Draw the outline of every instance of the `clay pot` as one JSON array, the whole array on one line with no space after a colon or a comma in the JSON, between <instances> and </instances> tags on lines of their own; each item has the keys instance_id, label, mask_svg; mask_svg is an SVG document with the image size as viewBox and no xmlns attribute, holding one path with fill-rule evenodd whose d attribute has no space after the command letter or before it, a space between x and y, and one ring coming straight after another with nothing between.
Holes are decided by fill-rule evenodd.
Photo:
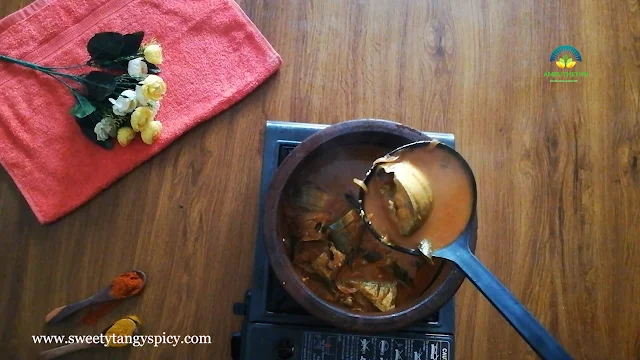
<instances>
[{"instance_id":1,"label":"clay pot","mask_svg":"<svg viewBox=\"0 0 640 360\"><path fill-rule=\"evenodd\" d=\"M285 245L282 231L283 207L287 184L304 165L306 161L325 149L355 144L373 144L385 147L390 151L405 144L430 138L419 131L395 122L380 120L353 120L330 126L312 135L297 146L282 162L271 181L266 198L264 216L264 239L270 263L277 277L287 292L302 306L312 314L338 328L365 333L387 332L407 327L437 311L454 296L466 277L454 264L447 261L442 262L440 271L428 289L412 304L388 312L367 314L351 312L323 300L310 291L295 272ZM470 244L471 250L475 249L476 236L473 236Z\"/></svg>"}]
</instances>

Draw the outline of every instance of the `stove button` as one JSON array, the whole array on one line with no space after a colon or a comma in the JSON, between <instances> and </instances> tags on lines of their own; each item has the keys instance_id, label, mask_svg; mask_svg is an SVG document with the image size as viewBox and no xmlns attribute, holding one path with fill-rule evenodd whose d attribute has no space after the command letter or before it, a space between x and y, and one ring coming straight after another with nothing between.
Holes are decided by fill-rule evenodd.
<instances>
[{"instance_id":1,"label":"stove button","mask_svg":"<svg viewBox=\"0 0 640 360\"><path fill-rule=\"evenodd\" d=\"M278 358L278 360L287 360L293 357L295 352L295 348L293 343L290 340L284 339L278 342L277 346L276 351Z\"/></svg>"}]
</instances>

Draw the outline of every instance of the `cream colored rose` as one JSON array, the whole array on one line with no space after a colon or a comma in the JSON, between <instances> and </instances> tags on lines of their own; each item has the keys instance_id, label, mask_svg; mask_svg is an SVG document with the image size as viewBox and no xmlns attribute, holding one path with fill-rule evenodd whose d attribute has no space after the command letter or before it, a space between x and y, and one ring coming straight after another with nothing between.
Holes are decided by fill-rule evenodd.
<instances>
[{"instance_id":1,"label":"cream colored rose","mask_svg":"<svg viewBox=\"0 0 640 360\"><path fill-rule=\"evenodd\" d=\"M141 104L146 105L149 100L158 101L162 99L167 90L167 86L162 78L156 75L148 75L144 80L140 82L141 86L136 86L136 96L138 100ZM143 101L139 101L142 97Z\"/></svg>"},{"instance_id":2,"label":"cream colored rose","mask_svg":"<svg viewBox=\"0 0 640 360\"><path fill-rule=\"evenodd\" d=\"M141 132L141 137L144 142L149 145L153 144L160 134L162 130L162 126L161 122L157 121L151 121Z\"/></svg>"},{"instance_id":3,"label":"cream colored rose","mask_svg":"<svg viewBox=\"0 0 640 360\"><path fill-rule=\"evenodd\" d=\"M104 119L102 121L97 123L94 128L94 132L98 141L104 141L108 139L109 137L110 126L106 123Z\"/></svg>"},{"instance_id":4,"label":"cream colored rose","mask_svg":"<svg viewBox=\"0 0 640 360\"><path fill-rule=\"evenodd\" d=\"M131 112L135 109L137 105L136 98L136 92L132 90L124 90L120 95L117 100L112 99L114 98L109 98L109 100L112 104L112 110L115 115L123 116Z\"/></svg>"},{"instance_id":5,"label":"cream colored rose","mask_svg":"<svg viewBox=\"0 0 640 360\"><path fill-rule=\"evenodd\" d=\"M138 132L145 128L154 118L155 114L150 108L146 107L139 107L135 109L131 116L131 125L134 131Z\"/></svg>"},{"instance_id":6,"label":"cream colored rose","mask_svg":"<svg viewBox=\"0 0 640 360\"><path fill-rule=\"evenodd\" d=\"M128 127L123 127L118 130L117 137L118 142L123 146L126 146L132 142L135 137L135 133L132 128Z\"/></svg>"},{"instance_id":7,"label":"cream colored rose","mask_svg":"<svg viewBox=\"0 0 640 360\"><path fill-rule=\"evenodd\" d=\"M160 108L160 101L149 101L147 105L153 111L157 114Z\"/></svg>"},{"instance_id":8,"label":"cream colored rose","mask_svg":"<svg viewBox=\"0 0 640 360\"><path fill-rule=\"evenodd\" d=\"M144 60L143 58L139 57L129 61L127 70L129 75L133 77L137 77L137 78L145 76L148 72L148 68L147 64Z\"/></svg>"},{"instance_id":9,"label":"cream colored rose","mask_svg":"<svg viewBox=\"0 0 640 360\"><path fill-rule=\"evenodd\" d=\"M147 106L149 101L150 100L146 99L142 91L142 86L138 85L137 84L135 90L137 103L143 106Z\"/></svg>"},{"instance_id":10,"label":"cream colored rose","mask_svg":"<svg viewBox=\"0 0 640 360\"><path fill-rule=\"evenodd\" d=\"M144 54L145 60L152 64L157 65L161 64L163 61L162 49L160 45L158 44L152 44L145 47L143 52Z\"/></svg>"}]
</instances>

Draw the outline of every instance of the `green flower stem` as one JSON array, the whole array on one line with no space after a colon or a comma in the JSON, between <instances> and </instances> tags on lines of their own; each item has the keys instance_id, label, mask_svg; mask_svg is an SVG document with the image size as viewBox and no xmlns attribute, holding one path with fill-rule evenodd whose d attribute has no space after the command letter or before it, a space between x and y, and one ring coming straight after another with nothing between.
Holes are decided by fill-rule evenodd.
<instances>
[{"instance_id":1,"label":"green flower stem","mask_svg":"<svg viewBox=\"0 0 640 360\"><path fill-rule=\"evenodd\" d=\"M81 82L82 78L78 76L63 73L56 71L52 68L42 66L29 62L9 57L4 55L0 55L0 60L4 60L11 63L25 67L31 69L45 73L49 75L54 75L64 77L76 81Z\"/></svg>"},{"instance_id":2,"label":"green flower stem","mask_svg":"<svg viewBox=\"0 0 640 360\"><path fill-rule=\"evenodd\" d=\"M47 73L45 73L61 83L70 90L73 94L73 95L77 97L77 90L70 85L66 82L61 79L58 78L51 74Z\"/></svg>"},{"instance_id":3,"label":"green flower stem","mask_svg":"<svg viewBox=\"0 0 640 360\"><path fill-rule=\"evenodd\" d=\"M123 78L121 77L117 79L117 81L119 84L123 84L129 86L134 85L138 85L140 82L140 80L133 78Z\"/></svg>"},{"instance_id":4,"label":"green flower stem","mask_svg":"<svg viewBox=\"0 0 640 360\"><path fill-rule=\"evenodd\" d=\"M68 75L66 74L62 74L55 71L48 70L49 68L32 63L25 61L20 60L9 57L8 56L0 55L0 59L31 69L39 71L44 73L48 75L57 80L70 90L75 96L78 91L75 89L65 81L56 77L55 75Z\"/></svg>"},{"instance_id":5,"label":"green flower stem","mask_svg":"<svg viewBox=\"0 0 640 360\"><path fill-rule=\"evenodd\" d=\"M50 69L57 70L62 70L75 69L85 67L88 65L84 64L79 64L77 65L66 66L60 67L50 67Z\"/></svg>"},{"instance_id":6,"label":"green flower stem","mask_svg":"<svg viewBox=\"0 0 640 360\"><path fill-rule=\"evenodd\" d=\"M98 85L93 82L87 80L85 77L81 76L68 74L56 71L53 68L41 66L33 63L1 55L0 54L0 60L4 60L21 66L42 72L47 74L52 75L63 77L68 79L73 80L79 83Z\"/></svg>"},{"instance_id":7,"label":"green flower stem","mask_svg":"<svg viewBox=\"0 0 640 360\"><path fill-rule=\"evenodd\" d=\"M128 74L124 74L117 77L120 79L130 81L134 81L138 82L140 80Z\"/></svg>"},{"instance_id":8,"label":"green flower stem","mask_svg":"<svg viewBox=\"0 0 640 360\"><path fill-rule=\"evenodd\" d=\"M43 67L35 64L6 56L4 55L0 55L0 60L2 60L15 64L25 67L30 68L35 70L39 70L43 69Z\"/></svg>"},{"instance_id":9,"label":"green flower stem","mask_svg":"<svg viewBox=\"0 0 640 360\"><path fill-rule=\"evenodd\" d=\"M46 67L42 66L32 63L2 55L0 55L0 59L16 64L36 70L46 69L51 70L60 70L80 68L86 66L86 64L82 64L69 66L59 67Z\"/></svg>"},{"instance_id":10,"label":"green flower stem","mask_svg":"<svg viewBox=\"0 0 640 360\"><path fill-rule=\"evenodd\" d=\"M59 76L70 79L82 84L89 84L98 86L102 85L88 80L83 76L80 76L67 74L54 71L46 69L41 69L40 71L47 73L53 74Z\"/></svg>"},{"instance_id":11,"label":"green flower stem","mask_svg":"<svg viewBox=\"0 0 640 360\"><path fill-rule=\"evenodd\" d=\"M80 83L85 82L84 78L81 76L72 75L58 72L53 70L49 70L48 68L42 68L44 69L39 69L39 71L49 74L66 78L73 80Z\"/></svg>"},{"instance_id":12,"label":"green flower stem","mask_svg":"<svg viewBox=\"0 0 640 360\"><path fill-rule=\"evenodd\" d=\"M143 55L138 53L138 54L118 58L113 60L103 61L99 63L100 65L105 66L116 64L120 63L119 62L132 60L139 57L143 57ZM92 60L91 59L88 63L89 66L93 66L97 64Z\"/></svg>"},{"instance_id":13,"label":"green flower stem","mask_svg":"<svg viewBox=\"0 0 640 360\"><path fill-rule=\"evenodd\" d=\"M45 72L45 73L61 83L69 90L76 100L78 102L80 102L80 98L79 97L81 96L78 91L66 82L61 79L57 77L52 74L48 73Z\"/></svg>"}]
</instances>

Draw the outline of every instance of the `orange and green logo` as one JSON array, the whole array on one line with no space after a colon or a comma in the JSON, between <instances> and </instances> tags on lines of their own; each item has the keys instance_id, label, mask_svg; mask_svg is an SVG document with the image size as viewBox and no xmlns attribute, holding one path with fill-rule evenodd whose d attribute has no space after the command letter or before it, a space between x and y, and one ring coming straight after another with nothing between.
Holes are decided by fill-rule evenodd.
<instances>
[{"instance_id":1,"label":"orange and green logo","mask_svg":"<svg viewBox=\"0 0 640 360\"><path fill-rule=\"evenodd\" d=\"M550 56L550 63L554 63L556 68L563 69L573 69L578 62L582 62L582 57L579 51L575 47L568 45L561 45L552 52ZM588 77L588 72L562 71L555 71L553 72L545 72L543 76L551 78L549 82L578 82L577 77Z\"/></svg>"}]
</instances>

